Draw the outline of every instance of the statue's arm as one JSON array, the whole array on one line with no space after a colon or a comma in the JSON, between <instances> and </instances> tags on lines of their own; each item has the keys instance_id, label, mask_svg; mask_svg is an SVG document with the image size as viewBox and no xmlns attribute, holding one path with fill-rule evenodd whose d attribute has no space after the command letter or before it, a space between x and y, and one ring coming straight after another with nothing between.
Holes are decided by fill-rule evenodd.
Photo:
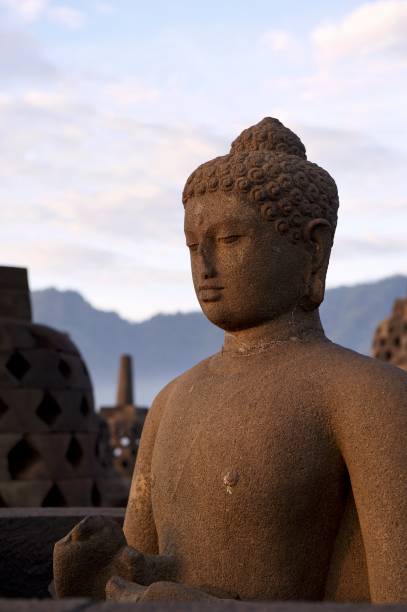
<instances>
[{"instance_id":1,"label":"statue's arm","mask_svg":"<svg viewBox=\"0 0 407 612\"><path fill-rule=\"evenodd\" d=\"M335 426L344 458L347 464L361 528L367 563L371 598L374 603L407 601L407 374L401 370L376 362L368 373L362 372L357 384L353 387L337 416Z\"/></svg>"},{"instance_id":2,"label":"statue's arm","mask_svg":"<svg viewBox=\"0 0 407 612\"><path fill-rule=\"evenodd\" d=\"M165 408L175 381L165 387L156 397L147 415L142 434L126 510L123 528L128 545L144 553L151 554L158 554L158 548L157 535L152 511L151 492L151 464L155 441L162 414Z\"/></svg>"},{"instance_id":3,"label":"statue's arm","mask_svg":"<svg viewBox=\"0 0 407 612\"><path fill-rule=\"evenodd\" d=\"M126 511L123 530L129 547L126 551L129 563L132 561L128 552L133 552L135 572L133 576L129 579L119 571L111 576L106 586L106 597L111 600L139 602L151 600L171 600L186 601L209 600L220 598L229 598L229 594L213 589L209 592L181 584L178 580L178 566L176 557L159 555L157 534L152 511L151 490L151 463L156 438L162 416L175 385L176 379L166 387L156 398L148 414L143 430Z\"/></svg>"}]
</instances>

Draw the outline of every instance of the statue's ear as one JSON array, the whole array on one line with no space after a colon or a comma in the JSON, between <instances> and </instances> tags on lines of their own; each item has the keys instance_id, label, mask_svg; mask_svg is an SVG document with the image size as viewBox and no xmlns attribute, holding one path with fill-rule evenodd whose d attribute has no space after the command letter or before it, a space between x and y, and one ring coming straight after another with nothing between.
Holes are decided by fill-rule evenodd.
<instances>
[{"instance_id":1,"label":"statue's ear","mask_svg":"<svg viewBox=\"0 0 407 612\"><path fill-rule=\"evenodd\" d=\"M325 264L325 259L329 260L330 251L332 246L333 238L333 234L331 224L325 219L319 218L311 221L306 225L303 231L304 241L312 248L312 269L315 273L319 268Z\"/></svg>"},{"instance_id":2,"label":"statue's ear","mask_svg":"<svg viewBox=\"0 0 407 612\"><path fill-rule=\"evenodd\" d=\"M321 304L324 298L325 288L325 281L333 239L333 232L330 224L325 218L311 220L304 229L303 233L304 241L310 249L311 255L310 265L305 274L305 293L301 305L306 310L313 310Z\"/></svg>"}]
</instances>

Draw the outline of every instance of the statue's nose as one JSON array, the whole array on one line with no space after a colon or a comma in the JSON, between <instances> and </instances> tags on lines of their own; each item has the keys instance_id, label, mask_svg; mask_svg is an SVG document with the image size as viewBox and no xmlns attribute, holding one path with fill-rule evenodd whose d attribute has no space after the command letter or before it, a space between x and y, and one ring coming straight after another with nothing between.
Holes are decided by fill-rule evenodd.
<instances>
[{"instance_id":1,"label":"statue's nose","mask_svg":"<svg viewBox=\"0 0 407 612\"><path fill-rule=\"evenodd\" d=\"M201 244L198 248L198 252L200 256L201 274L203 279L207 279L212 278L216 276L216 270L214 258L214 255L209 247Z\"/></svg>"}]
</instances>

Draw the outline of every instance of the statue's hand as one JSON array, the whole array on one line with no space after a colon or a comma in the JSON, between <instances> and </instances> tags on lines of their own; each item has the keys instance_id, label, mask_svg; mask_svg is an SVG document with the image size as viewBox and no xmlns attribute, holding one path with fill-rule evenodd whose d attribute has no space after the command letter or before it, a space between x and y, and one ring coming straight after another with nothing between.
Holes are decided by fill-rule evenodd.
<instances>
[{"instance_id":1,"label":"statue's hand","mask_svg":"<svg viewBox=\"0 0 407 612\"><path fill-rule=\"evenodd\" d=\"M120 525L115 521L106 517L98 516L89 516L76 525L69 534L55 544L54 551L54 576L55 590L57 597L88 597L94 599L104 599L106 584L112 576L118 576L129 582L147 586L160 581L171 580L177 580L177 566L173 557L162 555L145 555L128 546Z\"/></svg>"},{"instance_id":2,"label":"statue's hand","mask_svg":"<svg viewBox=\"0 0 407 612\"><path fill-rule=\"evenodd\" d=\"M115 521L106 517L98 516L89 516L76 525L67 535L55 544L53 560L55 589L57 597L89 597L95 599L104 599L105 585L111 575L111 564L114 559L126 546L126 541L120 525Z\"/></svg>"},{"instance_id":3,"label":"statue's hand","mask_svg":"<svg viewBox=\"0 0 407 612\"><path fill-rule=\"evenodd\" d=\"M204 591L189 586L174 582L166 581L155 582L149 586L144 586L124 579L118 576L113 576L108 582L106 586L106 600L123 601L140 602L152 600L173 601L188 601L213 600L217 599Z\"/></svg>"}]
</instances>

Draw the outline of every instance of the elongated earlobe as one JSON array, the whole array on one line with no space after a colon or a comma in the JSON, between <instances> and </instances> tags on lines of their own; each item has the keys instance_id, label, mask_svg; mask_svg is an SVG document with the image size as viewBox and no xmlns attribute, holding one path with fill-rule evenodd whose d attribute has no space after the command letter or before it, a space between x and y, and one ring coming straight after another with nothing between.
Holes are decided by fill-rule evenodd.
<instances>
[{"instance_id":1,"label":"elongated earlobe","mask_svg":"<svg viewBox=\"0 0 407 612\"><path fill-rule=\"evenodd\" d=\"M301 306L304 310L309 311L317 309L324 299L325 287L325 280L332 243L332 229L330 223L325 219L314 219L308 223L303 232L304 241L310 245L312 249L312 253L310 266L306 273L304 280L305 287L303 297L301 301Z\"/></svg>"}]
</instances>

